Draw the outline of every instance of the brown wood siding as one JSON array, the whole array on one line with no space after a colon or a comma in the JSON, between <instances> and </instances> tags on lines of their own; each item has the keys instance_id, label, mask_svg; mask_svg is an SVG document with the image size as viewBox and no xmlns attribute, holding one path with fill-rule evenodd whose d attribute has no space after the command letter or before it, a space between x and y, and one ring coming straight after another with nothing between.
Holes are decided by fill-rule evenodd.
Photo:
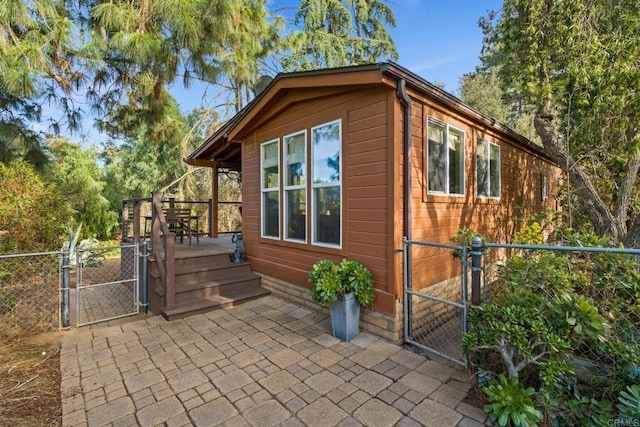
<instances>
[{"instance_id":1,"label":"brown wood siding","mask_svg":"<svg viewBox=\"0 0 640 427\"><path fill-rule=\"evenodd\" d=\"M308 274L314 262L325 257L337 262L344 258L356 259L372 270L377 292L375 307L384 308L393 306L394 296L388 295L389 269L388 261L390 240L388 202L389 198L388 159L389 155L388 138L388 95L378 87L374 90L370 89L304 101L304 93L296 92L296 98L292 105L287 106L290 101L286 95L278 101L279 114L273 117L266 123L242 135L243 159L243 226L247 257L255 271L304 287L308 287ZM319 247L311 244L310 214L308 215L307 244L260 238L260 144L278 138L282 141L283 136L302 130L307 130L307 149L310 150L310 128L342 118L342 151L343 229L341 249ZM308 190L307 198L309 207L311 194ZM308 161L307 178L311 175Z\"/></svg>"},{"instance_id":2,"label":"brown wood siding","mask_svg":"<svg viewBox=\"0 0 640 427\"><path fill-rule=\"evenodd\" d=\"M455 111L446 110L427 99L416 96L420 101L414 100L412 111L412 226L413 240L447 243L451 243L451 239L462 227L479 232L488 241L509 242L521 223L535 213L541 212L548 208L557 209L557 185L560 175L559 169L537 154L461 116ZM428 193L425 155L426 145L426 123L430 116L463 131L465 135L465 196L436 195ZM501 195L499 199L476 197L476 142L479 137L500 146L501 160ZM413 251L413 279L419 286L439 283L460 273L459 261L452 258L450 250L420 249ZM549 176L549 197L544 201L541 196L542 175ZM396 290L401 293L401 285Z\"/></svg>"},{"instance_id":3,"label":"brown wood siding","mask_svg":"<svg viewBox=\"0 0 640 427\"><path fill-rule=\"evenodd\" d=\"M509 241L518 227L517 218L524 218L547 207L556 208L560 170L513 132L485 117L403 69L388 64L379 68L373 66L356 71L314 72L281 78L245 112L214 136L211 142L216 150L230 151L229 144L239 144L242 149L243 207L243 228L247 258L255 270L277 280L308 289L308 272L315 261L326 257L337 262L344 257L359 260L373 271L377 296L373 309L395 316L402 293L402 249L404 209L404 108L396 92L399 79L405 80L412 101L411 130L411 229L409 233L412 239L447 243L462 228L473 229L492 241ZM260 144L278 138L281 145L284 136L301 131L307 132L307 149L310 150L310 128L337 120L342 120L343 149L342 154L342 246L338 249L311 245L311 215L307 215L307 244L260 238ZM463 196L436 195L428 192L425 167L426 121L430 116L465 132L465 192ZM476 197L476 142L480 137L501 147L501 199L489 199ZM414 280L420 286L446 281L458 273L459 263L452 261L451 250L417 248L414 252ZM541 200L542 177L549 177L548 199ZM311 207L311 194L308 190L306 206ZM311 165L308 161L306 177L310 177ZM283 212L281 191L280 221ZM208 153L204 148L198 156Z\"/></svg>"}]
</instances>

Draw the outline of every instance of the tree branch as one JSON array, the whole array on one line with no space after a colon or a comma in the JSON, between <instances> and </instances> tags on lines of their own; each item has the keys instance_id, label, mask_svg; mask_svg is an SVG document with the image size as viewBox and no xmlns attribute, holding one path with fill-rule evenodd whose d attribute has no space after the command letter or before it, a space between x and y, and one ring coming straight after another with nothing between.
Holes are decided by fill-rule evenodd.
<instances>
[{"instance_id":1,"label":"tree branch","mask_svg":"<svg viewBox=\"0 0 640 427\"><path fill-rule=\"evenodd\" d=\"M599 194L586 170L575 161L575 159L562 148L558 130L553 122L554 118L549 106L543 104L534 118L534 126L543 144L545 151L560 165L567 165L567 172L576 192L595 228L596 234L609 237L615 245L626 236L626 225L618 221L609 210Z\"/></svg>"}]
</instances>

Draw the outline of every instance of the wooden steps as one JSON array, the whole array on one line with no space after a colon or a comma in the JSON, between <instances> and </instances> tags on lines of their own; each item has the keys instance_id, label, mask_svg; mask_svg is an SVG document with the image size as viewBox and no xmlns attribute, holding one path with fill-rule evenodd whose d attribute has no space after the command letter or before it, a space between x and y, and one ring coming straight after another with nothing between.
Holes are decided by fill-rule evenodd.
<instances>
[{"instance_id":1,"label":"wooden steps","mask_svg":"<svg viewBox=\"0 0 640 427\"><path fill-rule=\"evenodd\" d=\"M216 309L229 307L270 294L261 287L261 277L252 272L250 264L245 262L236 264L232 263L229 253L216 254L176 257L176 281L175 306L171 308L166 307L164 289L155 261L150 260L149 271L149 296L150 308L152 312L163 315L168 321Z\"/></svg>"}]
</instances>

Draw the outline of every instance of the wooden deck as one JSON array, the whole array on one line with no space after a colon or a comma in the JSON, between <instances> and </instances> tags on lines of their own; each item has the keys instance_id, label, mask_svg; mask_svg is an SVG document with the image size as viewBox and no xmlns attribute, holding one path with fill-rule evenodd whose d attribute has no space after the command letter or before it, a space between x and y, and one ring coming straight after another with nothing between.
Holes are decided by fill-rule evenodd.
<instances>
[{"instance_id":1,"label":"wooden deck","mask_svg":"<svg viewBox=\"0 0 640 427\"><path fill-rule=\"evenodd\" d=\"M218 255L226 253L230 254L234 252L235 248L235 244L231 242L232 235L224 235L217 238L205 237L199 237L199 244L197 244L194 237L190 246L186 238L182 244L177 241L175 247L175 255L177 259L196 257L210 255Z\"/></svg>"},{"instance_id":2,"label":"wooden deck","mask_svg":"<svg viewBox=\"0 0 640 427\"><path fill-rule=\"evenodd\" d=\"M194 240L190 246L186 239L181 245L178 238L175 247L175 305L167 308L163 283L160 277L156 260L150 259L149 276L149 296L150 310L171 320L219 308L229 307L269 294L261 286L261 277L253 273L249 262L233 263L231 258L235 248L231 234L215 238L201 237L198 245Z\"/></svg>"}]
</instances>

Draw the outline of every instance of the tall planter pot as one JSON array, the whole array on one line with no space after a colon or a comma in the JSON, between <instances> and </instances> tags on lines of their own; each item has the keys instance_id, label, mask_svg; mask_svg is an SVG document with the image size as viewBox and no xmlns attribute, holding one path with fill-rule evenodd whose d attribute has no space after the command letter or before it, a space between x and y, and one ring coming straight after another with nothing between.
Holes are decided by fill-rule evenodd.
<instances>
[{"instance_id":1,"label":"tall planter pot","mask_svg":"<svg viewBox=\"0 0 640 427\"><path fill-rule=\"evenodd\" d=\"M360 305L352 292L340 298L329 305L330 315L333 333L333 336L343 341L348 342L357 336L359 332Z\"/></svg>"}]
</instances>

